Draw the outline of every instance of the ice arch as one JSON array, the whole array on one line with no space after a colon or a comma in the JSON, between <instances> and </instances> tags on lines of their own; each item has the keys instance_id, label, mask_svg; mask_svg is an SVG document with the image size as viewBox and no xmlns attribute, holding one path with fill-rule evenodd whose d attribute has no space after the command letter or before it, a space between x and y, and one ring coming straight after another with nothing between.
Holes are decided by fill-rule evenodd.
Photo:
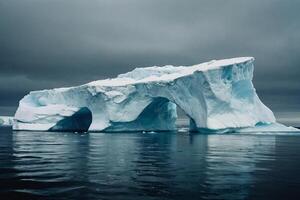
<instances>
[{"instance_id":1,"label":"ice arch","mask_svg":"<svg viewBox=\"0 0 300 200\"><path fill-rule=\"evenodd\" d=\"M110 126L103 131L107 132L138 131L153 131L151 130L163 131L167 130L169 131L176 130L175 121L176 123L177 114L176 109L176 105L165 98L161 97L153 98L153 101L147 106L142 111L135 120L128 122L111 122Z\"/></svg>"},{"instance_id":2,"label":"ice arch","mask_svg":"<svg viewBox=\"0 0 300 200\"><path fill-rule=\"evenodd\" d=\"M216 130L237 129L247 127L253 127L257 124L269 124L275 122L275 118L271 110L262 103L258 97L252 83L254 66L252 57L243 57L209 62L187 67L183 66L176 67L172 66L139 68L112 79L108 79L91 82L81 86L29 92L20 102L15 117L13 126L14 130L52 130L56 127L71 129L70 119L74 119L74 114L84 107L91 111L92 121L89 127L89 131L122 131L145 130L174 130L174 121L176 110L176 105L180 107L191 120L191 130Z\"/></svg>"}]
</instances>

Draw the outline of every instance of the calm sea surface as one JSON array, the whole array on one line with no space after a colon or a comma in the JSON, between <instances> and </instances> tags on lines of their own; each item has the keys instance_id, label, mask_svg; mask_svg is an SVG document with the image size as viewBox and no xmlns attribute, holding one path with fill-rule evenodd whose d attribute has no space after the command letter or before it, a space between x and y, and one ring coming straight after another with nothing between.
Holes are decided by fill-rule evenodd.
<instances>
[{"instance_id":1,"label":"calm sea surface","mask_svg":"<svg viewBox=\"0 0 300 200\"><path fill-rule=\"evenodd\" d=\"M173 133L96 133L82 134L55 132L13 132L8 128L0 128L0 199L98 199L126 199L130 200L139 199L244 199L300 199L300 134L259 134L245 135L231 134L215 135L191 134L187 132Z\"/></svg>"}]
</instances>

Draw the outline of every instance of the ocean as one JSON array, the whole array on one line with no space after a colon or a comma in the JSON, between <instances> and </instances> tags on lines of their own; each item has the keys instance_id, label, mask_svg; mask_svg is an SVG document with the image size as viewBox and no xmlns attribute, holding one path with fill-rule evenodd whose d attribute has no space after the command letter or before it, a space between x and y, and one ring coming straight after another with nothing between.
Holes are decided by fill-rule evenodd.
<instances>
[{"instance_id":1,"label":"ocean","mask_svg":"<svg viewBox=\"0 0 300 200\"><path fill-rule=\"evenodd\" d=\"M284 133L218 134L208 134L190 133L183 128L178 132L120 133L89 133L81 134L61 132L35 132L13 131L9 128L0 128L0 192L1 200L8 199L124 199L132 200L137 199L153 200L158 199L168 199L172 200L193 199L300 199L300 133Z\"/></svg>"}]
</instances>

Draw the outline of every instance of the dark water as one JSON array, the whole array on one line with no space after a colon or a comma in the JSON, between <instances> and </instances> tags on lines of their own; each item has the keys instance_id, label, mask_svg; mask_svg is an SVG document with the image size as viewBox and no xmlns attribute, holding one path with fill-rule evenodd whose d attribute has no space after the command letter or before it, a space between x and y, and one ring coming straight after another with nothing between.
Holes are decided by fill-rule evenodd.
<instances>
[{"instance_id":1,"label":"dark water","mask_svg":"<svg viewBox=\"0 0 300 200\"><path fill-rule=\"evenodd\" d=\"M181 133L149 133L145 134L139 133L106 134L100 133L81 134L54 132L50 133L42 132L13 132L9 129L1 128L0 133L0 199L129 199L229 199L300 199L300 136L295 135L208 135Z\"/></svg>"}]
</instances>

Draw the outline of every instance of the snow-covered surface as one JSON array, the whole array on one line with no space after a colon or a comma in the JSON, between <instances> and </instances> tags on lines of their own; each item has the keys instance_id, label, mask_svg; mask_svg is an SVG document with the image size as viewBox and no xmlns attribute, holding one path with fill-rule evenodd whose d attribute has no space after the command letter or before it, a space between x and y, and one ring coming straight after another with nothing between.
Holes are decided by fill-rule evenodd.
<instances>
[{"instance_id":1,"label":"snow-covered surface","mask_svg":"<svg viewBox=\"0 0 300 200\"><path fill-rule=\"evenodd\" d=\"M0 116L0 126L12 126L13 124L13 117L9 116Z\"/></svg>"},{"instance_id":2,"label":"snow-covered surface","mask_svg":"<svg viewBox=\"0 0 300 200\"><path fill-rule=\"evenodd\" d=\"M64 126L63 120L69 117L67 126L85 120L84 114L77 115L80 109L87 108L92 116L92 121L88 131L130 131L175 130L176 112L176 106L180 107L191 120L190 126L191 130L209 130L236 129L244 127L253 127L258 124L270 124L275 123L275 118L271 110L266 107L259 99L252 84L254 66L253 65L254 57L243 57L213 61L191 66L173 66L137 68L130 72L120 75L116 78L94 81L80 86L37 91L31 92L20 101L15 117L13 128L17 130L35 130L48 131L59 123L59 127L63 130ZM71 119L76 115L76 120ZM78 115L83 118L77 119Z\"/></svg>"}]
</instances>

